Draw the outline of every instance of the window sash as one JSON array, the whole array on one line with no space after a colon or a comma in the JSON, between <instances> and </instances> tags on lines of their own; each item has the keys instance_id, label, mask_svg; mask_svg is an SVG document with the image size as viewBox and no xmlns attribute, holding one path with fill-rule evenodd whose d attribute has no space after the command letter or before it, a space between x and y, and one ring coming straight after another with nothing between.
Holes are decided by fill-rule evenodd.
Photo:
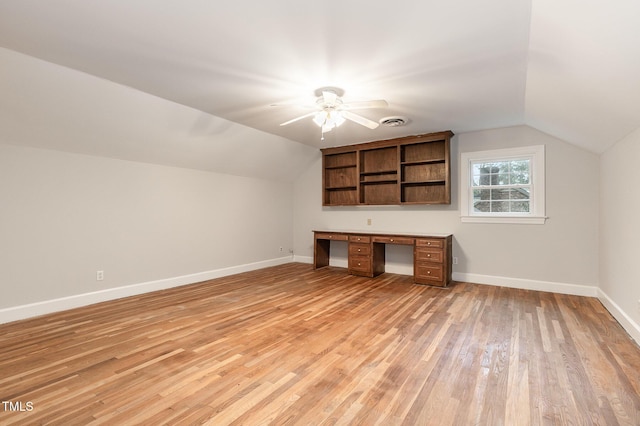
<instances>
[{"instance_id":1,"label":"window sash","mask_svg":"<svg viewBox=\"0 0 640 426\"><path fill-rule=\"evenodd\" d=\"M479 160L471 161L470 166L472 171L471 176L471 186L478 186L528 185L531 185L531 168L533 160L530 156L519 158L499 159L488 161ZM486 173L475 173L479 169L491 169ZM488 178L488 185L482 182Z\"/></svg>"}]
</instances>

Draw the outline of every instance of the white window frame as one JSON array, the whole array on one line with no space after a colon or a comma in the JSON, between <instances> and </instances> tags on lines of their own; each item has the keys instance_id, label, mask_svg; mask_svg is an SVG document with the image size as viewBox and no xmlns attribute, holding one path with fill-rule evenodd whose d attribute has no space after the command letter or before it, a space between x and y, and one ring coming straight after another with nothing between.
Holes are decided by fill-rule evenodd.
<instances>
[{"instance_id":1,"label":"white window frame","mask_svg":"<svg viewBox=\"0 0 640 426\"><path fill-rule=\"evenodd\" d=\"M471 223L505 223L528 224L544 224L546 220L545 211L545 145L540 145L523 147L461 153L460 168L460 197L461 221ZM531 186L530 201L531 208L529 213L516 213L512 212L498 213L481 213L473 211L472 163L480 161L501 161L524 158L530 159Z\"/></svg>"}]
</instances>

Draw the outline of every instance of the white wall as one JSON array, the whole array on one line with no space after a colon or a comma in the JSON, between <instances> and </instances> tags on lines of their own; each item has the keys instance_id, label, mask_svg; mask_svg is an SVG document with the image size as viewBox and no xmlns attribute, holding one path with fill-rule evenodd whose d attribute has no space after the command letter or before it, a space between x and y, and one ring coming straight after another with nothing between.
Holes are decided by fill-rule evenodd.
<instances>
[{"instance_id":1,"label":"white wall","mask_svg":"<svg viewBox=\"0 0 640 426\"><path fill-rule=\"evenodd\" d=\"M638 265L640 257L640 221L637 216L640 209L640 201L637 184L640 180L640 170L637 163L640 158L640 128L601 155L600 163L601 175L600 209L601 213L599 230L601 251L600 260L600 298L607 307L638 342L640 342L640 269Z\"/></svg>"},{"instance_id":2,"label":"white wall","mask_svg":"<svg viewBox=\"0 0 640 426\"><path fill-rule=\"evenodd\" d=\"M460 262L454 266L454 279L580 294L595 295L598 282L598 197L599 163L596 155L525 126L465 133L454 137L452 144L452 204L448 206L321 207L321 158L297 180L294 189L294 243L296 259L310 261L313 255L312 229L344 229L370 231L452 233L454 237L454 255ZM461 224L458 199L458 165L460 152L475 151L541 144L546 145L546 199L548 221L545 225ZM387 254L390 258L390 272L411 273L411 258L399 248L387 246ZM342 247L335 247L333 264L344 265L346 261L346 250ZM372 226L366 226L366 218L372 218Z\"/></svg>"},{"instance_id":3,"label":"white wall","mask_svg":"<svg viewBox=\"0 0 640 426\"><path fill-rule=\"evenodd\" d=\"M315 157L317 149L243 126L161 98L72 69L0 48L0 237L0 322L161 288L188 283L290 260L289 250L292 246L292 181ZM105 281L96 282L96 270L105 270Z\"/></svg>"},{"instance_id":4,"label":"white wall","mask_svg":"<svg viewBox=\"0 0 640 426\"><path fill-rule=\"evenodd\" d=\"M140 291L197 281L216 275L227 268L236 273L239 269L266 266L273 263L290 261L289 250L292 246L292 183L273 181L33 148L0 145L0 292L0 321L29 315L110 298L109 290L137 284L154 283L150 286L140 286ZM14 314L15 309L25 305L97 293L101 293L100 297L80 298L76 301ZM96 270L104 270L105 281L96 281ZM139 292L132 290L110 294L118 296Z\"/></svg>"}]
</instances>

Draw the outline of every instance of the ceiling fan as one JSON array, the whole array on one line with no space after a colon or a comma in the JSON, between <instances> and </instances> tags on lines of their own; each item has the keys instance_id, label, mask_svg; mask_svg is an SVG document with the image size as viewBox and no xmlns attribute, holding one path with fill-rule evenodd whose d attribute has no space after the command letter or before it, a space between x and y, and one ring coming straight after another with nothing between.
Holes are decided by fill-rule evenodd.
<instances>
[{"instance_id":1,"label":"ceiling fan","mask_svg":"<svg viewBox=\"0 0 640 426\"><path fill-rule=\"evenodd\" d=\"M324 140L324 133L328 132L349 120L371 129L377 128L380 125L376 122L357 114L353 113L351 110L371 108L379 108L389 106L385 100L377 100L347 103L342 102L344 90L334 87L324 87L316 90L315 94L317 98L315 104L300 106L313 109L313 111L280 124L281 127L309 117L313 117L313 121L321 128L322 134L321 140Z\"/></svg>"}]
</instances>

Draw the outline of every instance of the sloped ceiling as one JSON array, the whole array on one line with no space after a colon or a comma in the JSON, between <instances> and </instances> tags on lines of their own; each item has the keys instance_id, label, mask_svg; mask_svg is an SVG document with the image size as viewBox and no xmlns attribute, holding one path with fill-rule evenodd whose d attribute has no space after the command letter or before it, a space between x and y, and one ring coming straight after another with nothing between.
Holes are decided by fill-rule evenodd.
<instances>
[{"instance_id":1,"label":"sloped ceiling","mask_svg":"<svg viewBox=\"0 0 640 426\"><path fill-rule=\"evenodd\" d=\"M397 1L329 0L318 2L287 0L217 2L208 0L109 0L0 0L0 47L105 79L201 112L206 122L229 121L286 140L314 147L335 146L450 129L455 133L525 124L597 153L601 152L640 126L640 4L635 0L598 1L594 0L501 0ZM313 102L315 88L335 85L345 90L345 101L387 99L389 107L357 111L372 120L399 115L410 119L407 126L371 130L349 121L320 140L320 130L308 119L284 127L278 124L308 112L295 105ZM133 137L129 144L111 150L132 150L137 138ZM93 114L90 107L77 111L78 117ZM155 147L144 145L147 155L154 156ZM179 156L180 145L170 147ZM13 106L4 104L5 113ZM110 143L106 138L97 145Z\"/></svg>"}]
</instances>

